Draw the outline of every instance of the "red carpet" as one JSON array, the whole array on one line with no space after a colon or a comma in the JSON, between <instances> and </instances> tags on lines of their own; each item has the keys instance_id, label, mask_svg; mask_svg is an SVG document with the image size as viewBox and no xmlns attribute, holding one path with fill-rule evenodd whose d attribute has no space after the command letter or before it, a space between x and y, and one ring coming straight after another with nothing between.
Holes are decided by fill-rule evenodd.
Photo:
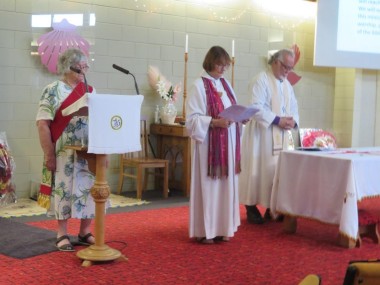
<instances>
[{"instance_id":1,"label":"red carpet","mask_svg":"<svg viewBox=\"0 0 380 285\"><path fill-rule=\"evenodd\" d=\"M122 251L128 258L127 262L114 261L104 264L97 264L86 268L81 266L81 262L74 253L55 252L21 260L0 255L0 284L79 284L241 284L296 285L308 274L315 273L321 276L323 285L342 284L348 262L352 260L379 258L379 247L368 240L364 240L363 245L360 249L344 249L335 244L338 228L299 218L297 234L293 235L283 234L281 223L273 222L262 225L250 225L246 223L245 212L241 207L242 223L235 237L229 242L223 242L213 245L198 244L188 238L188 207L181 207L106 215L106 241L109 246ZM30 224L55 231L56 221L31 222ZM75 219L70 222L70 234L75 235L78 224ZM123 248L123 244L109 241L127 242L127 247ZM25 236L25 243L29 238Z\"/></svg>"}]
</instances>

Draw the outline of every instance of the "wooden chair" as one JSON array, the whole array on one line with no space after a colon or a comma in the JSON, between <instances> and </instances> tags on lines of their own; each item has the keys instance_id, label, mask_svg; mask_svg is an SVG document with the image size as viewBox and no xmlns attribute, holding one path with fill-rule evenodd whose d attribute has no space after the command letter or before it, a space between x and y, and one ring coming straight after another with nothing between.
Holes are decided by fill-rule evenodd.
<instances>
[{"instance_id":1,"label":"wooden chair","mask_svg":"<svg viewBox=\"0 0 380 285\"><path fill-rule=\"evenodd\" d=\"M321 277L319 275L315 274L310 274L306 276L298 285L320 285L321 283Z\"/></svg>"},{"instance_id":2,"label":"wooden chair","mask_svg":"<svg viewBox=\"0 0 380 285\"><path fill-rule=\"evenodd\" d=\"M136 180L137 198L141 199L143 190L146 190L149 175L159 176L163 178L163 194L164 198L168 198L168 186L169 164L168 160L149 157L148 152L148 143L147 124L146 120L140 120L141 136L141 144L142 150L138 152L127 153L120 155L120 168L118 188L118 195L122 192L124 177L132 178ZM153 169L153 171L149 171L149 169Z\"/></svg>"},{"instance_id":3,"label":"wooden chair","mask_svg":"<svg viewBox=\"0 0 380 285\"><path fill-rule=\"evenodd\" d=\"M376 285L380 284L380 260L363 260L359 261L350 261L348 266L346 272L344 280L343 285L357 285L361 284L366 285Z\"/></svg>"}]
</instances>

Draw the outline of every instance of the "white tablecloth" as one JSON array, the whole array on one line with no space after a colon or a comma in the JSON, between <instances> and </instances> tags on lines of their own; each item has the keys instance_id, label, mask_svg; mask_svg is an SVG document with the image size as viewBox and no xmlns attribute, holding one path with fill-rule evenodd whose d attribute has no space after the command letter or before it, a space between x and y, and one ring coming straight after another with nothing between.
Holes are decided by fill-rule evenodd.
<instances>
[{"instance_id":1,"label":"white tablecloth","mask_svg":"<svg viewBox=\"0 0 380 285\"><path fill-rule=\"evenodd\" d=\"M287 214L298 217L305 217L315 219L327 223L339 225L339 232L356 241L358 233L358 211L357 202L366 197L380 196L380 148L358 148L356 149L341 149L330 151L284 151L280 154L275 175L271 201L271 209L273 213Z\"/></svg>"}]
</instances>

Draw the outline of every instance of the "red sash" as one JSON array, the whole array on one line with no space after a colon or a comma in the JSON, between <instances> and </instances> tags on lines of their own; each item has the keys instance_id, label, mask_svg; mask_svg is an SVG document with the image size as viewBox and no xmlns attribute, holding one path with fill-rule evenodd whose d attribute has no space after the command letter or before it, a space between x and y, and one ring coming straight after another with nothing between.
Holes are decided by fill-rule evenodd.
<instances>
[{"instance_id":1,"label":"red sash","mask_svg":"<svg viewBox=\"0 0 380 285\"><path fill-rule=\"evenodd\" d=\"M72 117L71 115L67 116L63 116L62 113L63 110L81 98L86 92L86 87L84 83L80 82L72 91L68 97L63 101L60 107L57 111L53 120L50 126L50 129L53 143L55 143L61 135L65 128L66 128ZM92 92L93 89L92 86L88 86L88 92Z\"/></svg>"}]
</instances>

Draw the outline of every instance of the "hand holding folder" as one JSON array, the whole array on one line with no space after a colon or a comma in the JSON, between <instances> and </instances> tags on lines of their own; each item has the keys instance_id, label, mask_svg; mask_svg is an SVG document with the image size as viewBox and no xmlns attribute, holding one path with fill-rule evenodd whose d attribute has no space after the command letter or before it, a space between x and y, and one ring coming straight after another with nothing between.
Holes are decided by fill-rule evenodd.
<instances>
[{"instance_id":1,"label":"hand holding folder","mask_svg":"<svg viewBox=\"0 0 380 285\"><path fill-rule=\"evenodd\" d=\"M235 122L243 122L248 120L252 118L254 114L258 112L260 110L259 109L251 107L247 107L240 105L231 105L231 106L225 109L220 113L219 112L219 117L221 117L229 120Z\"/></svg>"}]
</instances>

